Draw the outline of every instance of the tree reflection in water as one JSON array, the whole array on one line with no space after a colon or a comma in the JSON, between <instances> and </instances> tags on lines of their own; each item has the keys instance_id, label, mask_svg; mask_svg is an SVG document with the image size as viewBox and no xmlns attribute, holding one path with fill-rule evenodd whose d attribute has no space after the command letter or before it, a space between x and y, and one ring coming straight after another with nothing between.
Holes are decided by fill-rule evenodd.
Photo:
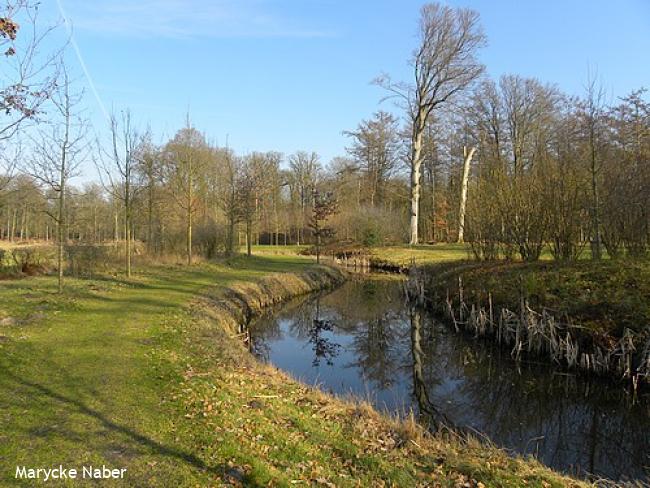
<instances>
[{"instance_id":1,"label":"tree reflection in water","mask_svg":"<svg viewBox=\"0 0 650 488\"><path fill-rule=\"evenodd\" d=\"M424 356L421 345L422 313L417 307L409 307L409 313L411 337L411 354L413 362L412 370L413 392L419 411L421 421L434 430L438 430L443 425L449 425L450 423L443 415L430 399L427 390L427 386L424 378L422 365Z\"/></svg>"},{"instance_id":2,"label":"tree reflection in water","mask_svg":"<svg viewBox=\"0 0 650 488\"><path fill-rule=\"evenodd\" d=\"M337 356L341 345L328 338L323 336L323 332L332 332L334 327L334 322L325 318L321 318L320 309L320 299L317 297L315 307L316 311L310 328L308 333L309 337L309 342L312 346L314 354L314 358L312 362L312 366L319 366L321 359L324 359L328 365L333 365L333 359Z\"/></svg>"},{"instance_id":3,"label":"tree reflection in water","mask_svg":"<svg viewBox=\"0 0 650 488\"><path fill-rule=\"evenodd\" d=\"M371 399L378 408L400 413L412 407L437 424L443 416L454 425L474 429L486 434L495 443L523 454L532 454L551 467L583 475L592 474L618 479L649 479L646 466L650 466L650 403L647 392L634 402L619 385L566 373L546 365L514 363L507 352L453 331L437 322L425 312L405 306L399 283L372 281L351 282L330 293L307 297L294 302L264 318L252 328L253 349L275 364L311 383L320 383L325 389L344 394L351 392L363 396L372 391Z\"/></svg>"}]
</instances>

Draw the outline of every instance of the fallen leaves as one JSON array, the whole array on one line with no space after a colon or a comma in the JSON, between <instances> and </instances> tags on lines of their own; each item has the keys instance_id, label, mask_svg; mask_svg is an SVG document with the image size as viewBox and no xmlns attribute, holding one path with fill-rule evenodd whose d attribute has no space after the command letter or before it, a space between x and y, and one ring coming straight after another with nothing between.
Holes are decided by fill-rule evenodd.
<instances>
[{"instance_id":1,"label":"fallen leaves","mask_svg":"<svg viewBox=\"0 0 650 488\"><path fill-rule=\"evenodd\" d=\"M424 433L417 423L410 424L383 416L368 406L338 399L295 381L276 369L251 361L246 350L224 333L218 336L205 333L215 322L205 323L195 317L190 320L174 321L173 326L182 337L183 351L178 351L175 362L178 382L168 397L186 419L181 425L178 443L188 445L192 451L221 466L225 458L229 460L219 481L242 487L248 483L269 486L283 485L332 487L341 486L444 486L484 488L506 471L511 476L525 468L539 470L524 464L515 467L502 459L504 454L491 448L454 439L435 438ZM161 357L169 360L169 353L161 353Z\"/></svg>"}]
</instances>

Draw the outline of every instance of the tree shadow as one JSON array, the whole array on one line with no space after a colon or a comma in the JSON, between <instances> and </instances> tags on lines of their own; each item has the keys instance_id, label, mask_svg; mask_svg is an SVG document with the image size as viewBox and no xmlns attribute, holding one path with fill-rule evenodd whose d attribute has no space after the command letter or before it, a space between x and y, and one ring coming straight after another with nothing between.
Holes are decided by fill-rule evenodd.
<instances>
[{"instance_id":1,"label":"tree shadow","mask_svg":"<svg viewBox=\"0 0 650 488\"><path fill-rule=\"evenodd\" d=\"M192 453L176 447L166 445L151 438L127 426L118 423L110 419L102 413L79 400L57 392L39 383L22 378L2 367L2 374L5 380L9 380L30 390L36 394L40 394L65 406L73 408L80 413L96 420L107 430L124 436L154 454L171 458L191 466L206 473L219 476L226 481L230 480L254 487L261 486L247 475L224 463L209 465ZM48 427L31 432L31 435L45 435L48 431ZM83 442L82 438L77 435L78 441Z\"/></svg>"}]
</instances>

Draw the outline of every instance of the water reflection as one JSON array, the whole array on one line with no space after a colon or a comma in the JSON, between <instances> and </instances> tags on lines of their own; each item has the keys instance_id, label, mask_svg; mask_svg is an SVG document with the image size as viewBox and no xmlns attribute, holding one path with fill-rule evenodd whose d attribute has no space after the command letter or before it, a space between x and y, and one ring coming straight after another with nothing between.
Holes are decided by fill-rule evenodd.
<instances>
[{"instance_id":1,"label":"water reflection","mask_svg":"<svg viewBox=\"0 0 650 488\"><path fill-rule=\"evenodd\" d=\"M324 359L328 365L333 366L334 364L333 359L337 356L341 346L333 340L324 334L333 332L335 323L331 320L325 318L321 318L320 309L320 298L316 298L316 312L308 332L309 342L312 346L314 357L311 365L316 367L320 365L321 359Z\"/></svg>"},{"instance_id":2,"label":"water reflection","mask_svg":"<svg viewBox=\"0 0 650 488\"><path fill-rule=\"evenodd\" d=\"M306 297L262 318L251 330L253 350L260 356L309 383L319 383L323 388L338 393L352 392L370 399L378 408L401 413L414 409L432 425L448 422L484 433L497 444L521 453L536 455L541 461L556 468L582 475L593 474L618 479L648 479L650 460L650 403L646 394L635 401L618 386L602 381L590 381L536 364L517 365L499 350L450 331L422 311L405 306L398 282L368 280L349 283L331 293Z\"/></svg>"},{"instance_id":3,"label":"water reflection","mask_svg":"<svg viewBox=\"0 0 650 488\"><path fill-rule=\"evenodd\" d=\"M423 360L425 356L423 352L421 344L422 338L422 312L414 306L409 306L409 319L411 342L411 354L413 363L412 370L413 395L418 407L421 422L425 423L435 430L438 430L443 424L450 425L450 421L442 415L429 396L426 383L423 372Z\"/></svg>"}]
</instances>

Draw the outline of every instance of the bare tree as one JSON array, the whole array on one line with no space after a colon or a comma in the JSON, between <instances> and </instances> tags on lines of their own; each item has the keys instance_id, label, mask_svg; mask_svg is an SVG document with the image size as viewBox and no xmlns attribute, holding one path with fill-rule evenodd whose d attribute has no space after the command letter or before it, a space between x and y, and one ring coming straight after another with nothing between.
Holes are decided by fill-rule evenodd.
<instances>
[{"instance_id":1,"label":"bare tree","mask_svg":"<svg viewBox=\"0 0 650 488\"><path fill-rule=\"evenodd\" d=\"M253 222L256 211L256 187L257 183L256 179L256 175L250 161L246 161L242 166L238 174L236 198L237 198L236 208L238 213L238 219L245 223L247 255L250 257L252 254L252 232Z\"/></svg>"},{"instance_id":2,"label":"bare tree","mask_svg":"<svg viewBox=\"0 0 650 488\"><path fill-rule=\"evenodd\" d=\"M382 201L384 194L384 189L386 181L393 173L398 163L400 156L400 139L397 119L387 112L379 111L369 120L362 121L354 131L347 131L343 133L352 139L352 144L346 150L353 159L365 176L365 181L370 207Z\"/></svg>"},{"instance_id":3,"label":"bare tree","mask_svg":"<svg viewBox=\"0 0 650 488\"><path fill-rule=\"evenodd\" d=\"M119 121L114 113L110 117L110 131L111 137L110 146L99 159L98 168L105 188L114 199L122 203L124 210L124 224L125 268L127 276L131 277L132 263L132 247L133 203L138 188L135 184L138 145L140 141L139 135L132 125L130 110L121 113Z\"/></svg>"},{"instance_id":4,"label":"bare tree","mask_svg":"<svg viewBox=\"0 0 650 488\"><path fill-rule=\"evenodd\" d=\"M605 99L604 89L598 85L596 78L590 74L587 81L585 98L582 105L582 120L587 139L589 168L591 189L591 204L590 208L591 226L591 243L592 259L599 260L602 256L602 245L601 226L599 180L601 169L601 155L603 124L603 118Z\"/></svg>"},{"instance_id":5,"label":"bare tree","mask_svg":"<svg viewBox=\"0 0 650 488\"><path fill-rule=\"evenodd\" d=\"M210 155L210 151L203 134L193 127L188 116L185 128L181 129L166 146L165 150L169 171L168 180L172 194L184 214L185 219L186 255L188 265L192 265L193 249L193 226L195 214L200 203L197 197L202 183L200 178L206 166L206 162Z\"/></svg>"},{"instance_id":6,"label":"bare tree","mask_svg":"<svg viewBox=\"0 0 650 488\"><path fill-rule=\"evenodd\" d=\"M49 123L41 128L32 141L34 155L28 163L27 171L52 189L57 203L55 214L51 215L57 226L57 255L58 289L61 293L63 289L64 247L67 240L66 199L69 179L74 176L88 149L87 138L87 123L81 116L78 107L84 93L71 93L71 82L62 62L61 67L62 75L58 90L51 95L51 103L55 110Z\"/></svg>"},{"instance_id":7,"label":"bare tree","mask_svg":"<svg viewBox=\"0 0 650 488\"><path fill-rule=\"evenodd\" d=\"M243 159L238 178L237 191L239 219L246 224L247 252L248 256L252 255L253 224L259 214L263 200L271 193L273 180L272 174L276 174L279 166L280 158L280 153L269 152L263 153L255 152Z\"/></svg>"},{"instance_id":8,"label":"bare tree","mask_svg":"<svg viewBox=\"0 0 650 488\"><path fill-rule=\"evenodd\" d=\"M146 204L146 223L147 231L146 238L147 248L149 252L153 252L155 247L154 242L154 222L155 208L160 198L158 192L162 175L162 171L160 153L159 149L153 144L152 140L151 131L148 129L142 136L138 146L137 157L137 173L138 185L145 192Z\"/></svg>"},{"instance_id":9,"label":"bare tree","mask_svg":"<svg viewBox=\"0 0 650 488\"><path fill-rule=\"evenodd\" d=\"M234 244L236 228L240 218L240 213L238 207L239 201L237 192L240 179L240 166L238 158L233 154L232 150L227 147L217 151L217 162L220 175L218 189L218 204L224 214L226 221L226 232L225 251L227 256L232 256L234 252L235 244Z\"/></svg>"},{"instance_id":10,"label":"bare tree","mask_svg":"<svg viewBox=\"0 0 650 488\"><path fill-rule=\"evenodd\" d=\"M18 162L22 156L22 147L19 140L13 143L10 148L4 147L0 147L0 211L6 210L9 213L8 203L10 196L9 186L11 185ZM9 239L13 240L13 235L11 235Z\"/></svg>"},{"instance_id":11,"label":"bare tree","mask_svg":"<svg viewBox=\"0 0 650 488\"><path fill-rule=\"evenodd\" d=\"M290 184L293 188L297 203L299 213L298 217L297 244L304 242L304 229L307 223L307 212L311 205L313 192L322 169L319 157L315 152L308 153L304 151L299 151L289 157L290 175Z\"/></svg>"},{"instance_id":12,"label":"bare tree","mask_svg":"<svg viewBox=\"0 0 650 488\"><path fill-rule=\"evenodd\" d=\"M504 75L497 86L490 82L484 83L469 112L469 121L474 127L473 139L478 146L481 156L480 174L477 183L481 188L473 187L478 199L468 207L475 214L469 217L472 222L472 239L476 245L483 248L479 254L492 258L498 255L495 245L499 243L505 256L512 257L518 252L524 260L530 261L538 259L548 237L550 214L551 210L544 193L549 177L549 168L553 157L551 149L560 95L554 86L543 84L536 80L513 75Z\"/></svg>"},{"instance_id":13,"label":"bare tree","mask_svg":"<svg viewBox=\"0 0 650 488\"><path fill-rule=\"evenodd\" d=\"M486 38L480 25L478 12L467 9L455 9L435 3L422 6L419 29L419 45L413 54L411 61L414 79L412 83L394 82L386 75L379 76L376 83L401 100L407 111L411 128L410 171L411 206L410 219L410 245L418 244L418 228L423 135L428 121L436 109L453 99L456 95L466 89L483 72L483 67L476 58L477 50L486 43Z\"/></svg>"},{"instance_id":14,"label":"bare tree","mask_svg":"<svg viewBox=\"0 0 650 488\"><path fill-rule=\"evenodd\" d=\"M25 0L3 1L0 7L0 51L4 56L0 73L0 112L3 116L0 120L0 193L4 190L10 182L22 154L21 141L14 138L20 127L30 121L35 122L42 110L42 105L49 99L56 88L56 81L59 75L59 65L58 61L61 50L56 48L47 54L40 51L57 25L42 28L38 16L38 3ZM6 144L11 138L12 144Z\"/></svg>"}]
</instances>

